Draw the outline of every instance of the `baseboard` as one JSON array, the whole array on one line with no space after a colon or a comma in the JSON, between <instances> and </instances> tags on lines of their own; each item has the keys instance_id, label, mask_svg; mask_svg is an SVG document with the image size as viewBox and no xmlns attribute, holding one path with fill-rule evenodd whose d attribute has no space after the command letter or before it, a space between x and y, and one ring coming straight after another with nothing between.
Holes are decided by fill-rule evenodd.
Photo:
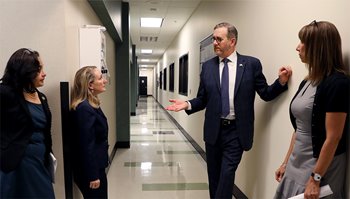
<instances>
[{"instance_id":1,"label":"baseboard","mask_svg":"<svg viewBox=\"0 0 350 199\"><path fill-rule=\"evenodd\" d=\"M112 151L109 157L109 162L110 160L108 167L106 169L106 173L108 173L111 163L112 163L117 151L117 143L115 143Z\"/></svg>"},{"instance_id":2,"label":"baseboard","mask_svg":"<svg viewBox=\"0 0 350 199\"><path fill-rule=\"evenodd\" d=\"M167 111L165 111L168 117L177 127L180 131L187 139L196 150L201 156L206 162L206 156L205 152L198 144L186 131ZM163 109L165 110L163 106L162 105L158 103L162 108Z\"/></svg>"},{"instance_id":3,"label":"baseboard","mask_svg":"<svg viewBox=\"0 0 350 199\"><path fill-rule=\"evenodd\" d=\"M122 142L116 142L116 147L119 148L130 148L130 141L126 141Z\"/></svg>"}]
</instances>

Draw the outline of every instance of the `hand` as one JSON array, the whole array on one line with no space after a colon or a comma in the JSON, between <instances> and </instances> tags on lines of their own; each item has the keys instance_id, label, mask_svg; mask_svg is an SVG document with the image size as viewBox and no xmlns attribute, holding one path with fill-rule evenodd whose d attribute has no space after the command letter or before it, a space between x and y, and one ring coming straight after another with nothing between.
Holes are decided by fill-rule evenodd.
<instances>
[{"instance_id":1,"label":"hand","mask_svg":"<svg viewBox=\"0 0 350 199\"><path fill-rule=\"evenodd\" d=\"M307 199L319 199L320 189L320 182L317 182L312 179L312 177L310 177L306 185L305 191L304 194L304 198Z\"/></svg>"},{"instance_id":2,"label":"hand","mask_svg":"<svg viewBox=\"0 0 350 199\"><path fill-rule=\"evenodd\" d=\"M100 180L98 179L94 181L90 181L90 188L93 189L98 189L100 186Z\"/></svg>"},{"instance_id":3,"label":"hand","mask_svg":"<svg viewBox=\"0 0 350 199\"><path fill-rule=\"evenodd\" d=\"M178 112L178 111L185 110L188 108L188 103L186 101L175 99L171 99L168 101L174 104L172 104L167 107L166 106L166 110Z\"/></svg>"},{"instance_id":4,"label":"hand","mask_svg":"<svg viewBox=\"0 0 350 199\"><path fill-rule=\"evenodd\" d=\"M279 183L284 175L286 168L286 164L282 164L275 172L275 178Z\"/></svg>"},{"instance_id":5,"label":"hand","mask_svg":"<svg viewBox=\"0 0 350 199\"><path fill-rule=\"evenodd\" d=\"M280 84L284 86L288 81L290 77L292 74L292 70L290 66L282 66L279 70L278 76L279 74L279 80Z\"/></svg>"}]
</instances>

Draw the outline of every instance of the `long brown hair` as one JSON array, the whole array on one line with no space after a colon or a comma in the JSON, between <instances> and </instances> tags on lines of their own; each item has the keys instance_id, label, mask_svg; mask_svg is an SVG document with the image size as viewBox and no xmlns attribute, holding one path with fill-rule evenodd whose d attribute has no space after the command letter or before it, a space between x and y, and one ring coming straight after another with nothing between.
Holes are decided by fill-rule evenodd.
<instances>
[{"instance_id":1,"label":"long brown hair","mask_svg":"<svg viewBox=\"0 0 350 199\"><path fill-rule=\"evenodd\" d=\"M311 81L313 85L318 85L322 80L324 78L328 76L332 73L336 71L346 74L346 69L343 62L341 42L341 38L339 33L335 25L329 22L325 21L320 21L318 22L314 21L309 24L304 26L299 32L299 37L300 41L304 44L305 48L305 57L309 72L307 79Z\"/></svg>"},{"instance_id":2,"label":"long brown hair","mask_svg":"<svg viewBox=\"0 0 350 199\"><path fill-rule=\"evenodd\" d=\"M17 50L17 51L13 53L8 61L5 69L4 74L0 81L4 84L11 86L20 92L27 91L25 92L33 93L36 91L33 82L36 77L40 71L42 66L40 65L39 58L39 52L35 51L28 48L22 48Z\"/></svg>"},{"instance_id":3,"label":"long brown hair","mask_svg":"<svg viewBox=\"0 0 350 199\"><path fill-rule=\"evenodd\" d=\"M94 66L86 66L81 68L76 72L74 80L74 84L72 88L71 95L71 103L70 108L74 110L75 110L78 105L83 101L87 99L90 105L94 107L94 108L98 108L100 104L100 101L97 96L93 95L92 91L89 88L89 84L93 82L95 78L94 71L98 67Z\"/></svg>"}]
</instances>

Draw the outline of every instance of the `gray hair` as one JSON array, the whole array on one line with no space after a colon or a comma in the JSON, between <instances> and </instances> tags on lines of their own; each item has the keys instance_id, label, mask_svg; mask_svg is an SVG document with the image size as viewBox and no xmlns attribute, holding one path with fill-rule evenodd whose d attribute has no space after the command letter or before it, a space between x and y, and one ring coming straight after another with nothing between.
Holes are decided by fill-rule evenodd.
<instances>
[{"instance_id":1,"label":"gray hair","mask_svg":"<svg viewBox=\"0 0 350 199\"><path fill-rule=\"evenodd\" d=\"M228 34L227 32L227 37L230 38L235 38L237 43L238 36L238 32L236 28L231 24L226 22L222 22L220 23L216 25L215 24L214 30L218 28L224 27L227 28Z\"/></svg>"}]
</instances>

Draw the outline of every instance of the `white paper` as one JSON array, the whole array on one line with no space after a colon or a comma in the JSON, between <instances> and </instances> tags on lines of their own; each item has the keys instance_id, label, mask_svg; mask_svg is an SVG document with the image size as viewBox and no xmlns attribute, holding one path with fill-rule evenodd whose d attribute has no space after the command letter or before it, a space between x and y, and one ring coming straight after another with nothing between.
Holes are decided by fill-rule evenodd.
<instances>
[{"instance_id":1,"label":"white paper","mask_svg":"<svg viewBox=\"0 0 350 199\"><path fill-rule=\"evenodd\" d=\"M325 185L321 187L320 188L320 193L319 198L320 198L333 194L333 193L329 185ZM304 193L298 195L288 198L291 199L304 199Z\"/></svg>"},{"instance_id":2,"label":"white paper","mask_svg":"<svg viewBox=\"0 0 350 199\"><path fill-rule=\"evenodd\" d=\"M54 153L50 153L50 157L49 160L50 158L49 171L52 179L52 183L55 183L55 175L57 167L57 161L54 155L52 154Z\"/></svg>"}]
</instances>

